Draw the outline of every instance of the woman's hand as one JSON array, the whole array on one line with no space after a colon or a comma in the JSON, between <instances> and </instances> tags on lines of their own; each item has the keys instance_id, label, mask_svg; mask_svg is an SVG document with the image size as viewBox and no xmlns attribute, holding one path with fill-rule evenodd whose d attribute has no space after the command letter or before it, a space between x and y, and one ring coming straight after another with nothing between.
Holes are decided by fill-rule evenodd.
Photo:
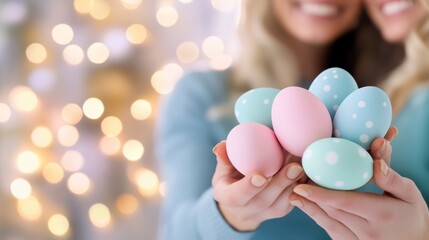
<instances>
[{"instance_id":1,"label":"woman's hand","mask_svg":"<svg viewBox=\"0 0 429 240\"><path fill-rule=\"evenodd\" d=\"M292 160L281 169L275 175L268 179L261 175L256 174L252 176L244 176L237 171L231 163L226 152L226 143L222 140L213 150L217 157L218 162L212 182L214 193L214 198L218 203L219 208L226 221L235 229L241 231L253 231L264 221L268 219L283 217L291 211L293 207L289 202L289 196L297 183L304 175L301 165Z\"/></svg>"},{"instance_id":2,"label":"woman's hand","mask_svg":"<svg viewBox=\"0 0 429 240\"><path fill-rule=\"evenodd\" d=\"M393 170L389 168L383 160L376 160L374 163L374 181L385 193L380 195L372 193L367 193L351 191L340 191L330 190L311 185L299 185L293 189L295 194L291 195L290 200L291 204L297 206L317 222L334 239L379 239L394 240L411 239L416 240L429 238L429 210L421 194L412 180L401 176Z\"/></svg>"}]
</instances>

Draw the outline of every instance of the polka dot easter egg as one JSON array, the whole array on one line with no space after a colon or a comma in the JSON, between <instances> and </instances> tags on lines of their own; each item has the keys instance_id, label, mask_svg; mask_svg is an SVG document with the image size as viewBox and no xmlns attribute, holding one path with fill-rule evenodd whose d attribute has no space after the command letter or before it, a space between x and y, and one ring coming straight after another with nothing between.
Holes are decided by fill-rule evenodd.
<instances>
[{"instance_id":1,"label":"polka dot easter egg","mask_svg":"<svg viewBox=\"0 0 429 240\"><path fill-rule=\"evenodd\" d=\"M273 131L265 125L258 123L243 123L234 127L227 136L226 145L227 154L232 164L238 171L244 175L253 174L257 173L262 174L266 177L270 177L276 173L282 167L284 160L284 151L278 141Z\"/></svg>"},{"instance_id":2,"label":"polka dot easter egg","mask_svg":"<svg viewBox=\"0 0 429 240\"><path fill-rule=\"evenodd\" d=\"M334 136L350 140L360 145L365 149L369 149L372 142L376 137L383 137L387 132L392 120L392 109L390 100L384 91L376 87L369 86L358 89L347 96L339 107L335 115L333 123L334 129Z\"/></svg>"},{"instance_id":3,"label":"polka dot easter egg","mask_svg":"<svg viewBox=\"0 0 429 240\"><path fill-rule=\"evenodd\" d=\"M268 127L272 128L271 112L273 100L280 90L273 88L257 88L246 92L240 96L237 100L235 104L235 116L239 123L255 122L263 124Z\"/></svg>"},{"instance_id":4,"label":"polka dot easter egg","mask_svg":"<svg viewBox=\"0 0 429 240\"><path fill-rule=\"evenodd\" d=\"M338 190L351 190L359 188L368 182L373 177L373 160L369 153L359 145L349 140L338 138L325 138L312 143L304 152L302 160L303 169L307 175L312 181L321 186L326 188Z\"/></svg>"},{"instance_id":5,"label":"polka dot easter egg","mask_svg":"<svg viewBox=\"0 0 429 240\"><path fill-rule=\"evenodd\" d=\"M325 105L329 112L332 120L338 108L342 102L349 94L358 89L358 86L355 80L351 74L345 70L337 67L333 67L325 70L318 75L313 81L309 88L309 91L316 95Z\"/></svg>"}]
</instances>

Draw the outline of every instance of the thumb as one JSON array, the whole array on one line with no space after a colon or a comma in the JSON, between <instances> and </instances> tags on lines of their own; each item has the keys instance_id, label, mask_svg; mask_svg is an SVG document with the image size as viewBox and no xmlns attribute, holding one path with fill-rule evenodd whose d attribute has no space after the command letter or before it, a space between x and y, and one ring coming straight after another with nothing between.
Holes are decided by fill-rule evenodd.
<instances>
[{"instance_id":1,"label":"thumb","mask_svg":"<svg viewBox=\"0 0 429 240\"><path fill-rule=\"evenodd\" d=\"M397 173L397 172L390 168L388 166L384 160L380 159L374 161L374 180L378 187L390 194L394 197L408 202L412 202L415 198L418 192L419 192L414 182L408 178L403 177Z\"/></svg>"},{"instance_id":2,"label":"thumb","mask_svg":"<svg viewBox=\"0 0 429 240\"><path fill-rule=\"evenodd\" d=\"M226 147L226 140L222 140L224 141L219 142L212 150L215 155L218 162L218 164L227 165L232 165L227 154Z\"/></svg>"}]
</instances>

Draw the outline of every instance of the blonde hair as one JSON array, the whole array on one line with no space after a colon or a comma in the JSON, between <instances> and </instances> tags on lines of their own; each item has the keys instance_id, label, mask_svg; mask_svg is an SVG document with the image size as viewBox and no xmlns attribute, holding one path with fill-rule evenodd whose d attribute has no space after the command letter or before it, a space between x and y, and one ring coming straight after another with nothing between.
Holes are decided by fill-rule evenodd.
<instances>
[{"instance_id":1,"label":"blonde hair","mask_svg":"<svg viewBox=\"0 0 429 240\"><path fill-rule=\"evenodd\" d=\"M422 1L425 7L428 11L428 13L423 21L417 25L415 29L410 34L405 41L405 58L401 65L391 72L391 73L382 85L384 89L390 97L392 103L394 115L395 113L396 115L405 104L413 90L415 89L429 84L429 5L428 1Z\"/></svg>"}]
</instances>

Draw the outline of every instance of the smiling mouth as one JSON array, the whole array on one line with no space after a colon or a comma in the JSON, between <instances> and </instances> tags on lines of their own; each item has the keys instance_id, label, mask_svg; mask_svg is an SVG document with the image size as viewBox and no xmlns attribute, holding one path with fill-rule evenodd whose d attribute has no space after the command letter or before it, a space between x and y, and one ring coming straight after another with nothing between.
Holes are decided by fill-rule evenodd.
<instances>
[{"instance_id":1,"label":"smiling mouth","mask_svg":"<svg viewBox=\"0 0 429 240\"><path fill-rule=\"evenodd\" d=\"M382 13L388 16L394 15L405 11L411 8L415 5L415 1L413 0L400 0L396 1L393 1L384 3L381 7Z\"/></svg>"},{"instance_id":2,"label":"smiling mouth","mask_svg":"<svg viewBox=\"0 0 429 240\"><path fill-rule=\"evenodd\" d=\"M298 4L298 8L305 14L317 17L329 17L334 16L340 13L341 9L341 8L337 5L326 3L306 2Z\"/></svg>"}]
</instances>

